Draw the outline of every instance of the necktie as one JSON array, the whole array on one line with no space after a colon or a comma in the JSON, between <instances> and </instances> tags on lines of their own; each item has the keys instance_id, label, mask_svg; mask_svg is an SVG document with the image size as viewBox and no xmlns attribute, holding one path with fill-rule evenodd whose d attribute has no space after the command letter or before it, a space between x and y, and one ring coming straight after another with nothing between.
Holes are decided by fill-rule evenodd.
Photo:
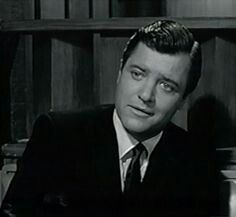
<instances>
[{"instance_id":1,"label":"necktie","mask_svg":"<svg viewBox=\"0 0 236 217\"><path fill-rule=\"evenodd\" d=\"M133 153L134 153L131 161L127 170L125 182L124 193L131 193L131 192L135 193L139 187L141 183L140 163L140 157L143 152L145 149L145 148L142 143L138 143L133 149Z\"/></svg>"}]
</instances>

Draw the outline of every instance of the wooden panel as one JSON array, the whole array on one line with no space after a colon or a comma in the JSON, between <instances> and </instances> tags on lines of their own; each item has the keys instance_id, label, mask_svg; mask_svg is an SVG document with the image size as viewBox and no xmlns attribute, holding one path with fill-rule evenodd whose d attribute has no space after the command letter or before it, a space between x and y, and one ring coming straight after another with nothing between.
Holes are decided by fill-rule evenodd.
<instances>
[{"instance_id":1,"label":"wooden panel","mask_svg":"<svg viewBox=\"0 0 236 217\"><path fill-rule=\"evenodd\" d=\"M92 69L93 65L92 50L92 37L82 35L66 36L60 37L55 38L52 42L52 110L66 110L82 108L91 105L93 102L93 78Z\"/></svg>"},{"instance_id":2,"label":"wooden panel","mask_svg":"<svg viewBox=\"0 0 236 217\"><path fill-rule=\"evenodd\" d=\"M54 110L64 110L64 109L68 110L69 108L73 108L73 98L74 80L73 61L73 53L71 44L62 41L57 39L53 39L55 40L52 40L52 102L51 102L53 111Z\"/></svg>"},{"instance_id":3,"label":"wooden panel","mask_svg":"<svg viewBox=\"0 0 236 217\"><path fill-rule=\"evenodd\" d=\"M11 106L11 136L13 140L25 138L26 134L26 127L25 129L26 123L26 100L25 89L26 85L25 64L25 58L24 54L25 38L21 35L18 46L16 49L16 53L11 71L10 80L10 84Z\"/></svg>"},{"instance_id":4,"label":"wooden panel","mask_svg":"<svg viewBox=\"0 0 236 217\"><path fill-rule=\"evenodd\" d=\"M35 15L35 6L34 1L30 0L24 0L23 11L24 9L24 19L34 19Z\"/></svg>"},{"instance_id":5,"label":"wooden panel","mask_svg":"<svg viewBox=\"0 0 236 217\"><path fill-rule=\"evenodd\" d=\"M215 77L216 80L220 80L217 82L215 82L215 87L217 95L218 96L222 99L229 110L230 115L236 124L236 75L236 40L233 38L217 37L216 40L216 68L215 70L217 73Z\"/></svg>"},{"instance_id":6,"label":"wooden panel","mask_svg":"<svg viewBox=\"0 0 236 217\"><path fill-rule=\"evenodd\" d=\"M120 61L120 60L124 46L128 38L124 37L105 37L101 39L100 56L99 64L100 78L99 84L100 88L100 103L113 103L114 101L116 82L117 76L119 71Z\"/></svg>"},{"instance_id":7,"label":"wooden panel","mask_svg":"<svg viewBox=\"0 0 236 217\"><path fill-rule=\"evenodd\" d=\"M94 62L93 66L94 82L94 101L96 105L100 104L100 75L102 68L100 67L101 63L101 56L100 56L102 48L101 45L101 34L99 33L95 33L93 36L93 58Z\"/></svg>"},{"instance_id":8,"label":"wooden panel","mask_svg":"<svg viewBox=\"0 0 236 217\"><path fill-rule=\"evenodd\" d=\"M19 19L23 19L24 15L23 7L24 3L24 1L22 5L22 1L18 0L0 0L0 15L2 19L13 20Z\"/></svg>"},{"instance_id":9,"label":"wooden panel","mask_svg":"<svg viewBox=\"0 0 236 217\"><path fill-rule=\"evenodd\" d=\"M155 0L112 0L112 4L111 9L112 9L111 16L114 17L156 17L164 15L165 3L164 1L160 0L159 1Z\"/></svg>"},{"instance_id":10,"label":"wooden panel","mask_svg":"<svg viewBox=\"0 0 236 217\"><path fill-rule=\"evenodd\" d=\"M33 41L33 78L32 76L33 82L33 107L34 117L36 117L41 113L45 113L49 111L51 107L51 40L48 34L39 34L34 36Z\"/></svg>"},{"instance_id":11,"label":"wooden panel","mask_svg":"<svg viewBox=\"0 0 236 217\"><path fill-rule=\"evenodd\" d=\"M90 17L90 13L89 8L90 10L89 0L70 0L69 5L69 18L88 18Z\"/></svg>"},{"instance_id":12,"label":"wooden panel","mask_svg":"<svg viewBox=\"0 0 236 217\"><path fill-rule=\"evenodd\" d=\"M230 111L231 117L236 123L236 85L235 87L236 79L235 73L236 63L236 41L233 39L229 39L226 35L223 37L216 37L209 40L203 43L203 70L201 79L199 84L199 88L195 91L194 98L205 95L214 95L224 103Z\"/></svg>"},{"instance_id":13,"label":"wooden panel","mask_svg":"<svg viewBox=\"0 0 236 217\"><path fill-rule=\"evenodd\" d=\"M203 60L202 67L202 74L197 88L192 95L191 99L192 101L191 103L196 100L196 98L200 96L214 93L214 90L215 86L214 82L215 62L215 43L216 45L215 37L214 37L207 40L203 43L202 44L202 62ZM217 79L216 82L218 82ZM210 84L214 84L214 85L212 85Z\"/></svg>"},{"instance_id":14,"label":"wooden panel","mask_svg":"<svg viewBox=\"0 0 236 217\"><path fill-rule=\"evenodd\" d=\"M30 0L0 0L0 15L1 19L8 20L27 19L29 19L33 17L34 7L34 1Z\"/></svg>"},{"instance_id":15,"label":"wooden panel","mask_svg":"<svg viewBox=\"0 0 236 217\"><path fill-rule=\"evenodd\" d=\"M63 40L59 40L53 37L51 39L51 48L50 52L51 58L51 63L50 68L48 72L48 76L50 76L50 90L49 94L50 98L48 98L51 110L62 110L67 109L72 107L73 97L73 76L72 72L73 62L73 49L72 45ZM65 0L41 0L40 9L41 19L56 19L65 17Z\"/></svg>"},{"instance_id":16,"label":"wooden panel","mask_svg":"<svg viewBox=\"0 0 236 217\"><path fill-rule=\"evenodd\" d=\"M197 90L192 97L190 113L189 127L195 131L195 133L203 138L204 136L216 147L226 147L235 145L236 119L236 89L235 85L236 79L235 73L236 63L236 40L226 34L222 34L203 42L203 73Z\"/></svg>"},{"instance_id":17,"label":"wooden panel","mask_svg":"<svg viewBox=\"0 0 236 217\"><path fill-rule=\"evenodd\" d=\"M74 48L73 47L74 52L73 59L74 68L76 75L76 102L77 108L81 109L89 106L94 105L95 94L94 91L94 81L93 66L94 62L93 57L93 44L92 35L82 34L78 36L75 36L76 39L74 44L73 42Z\"/></svg>"},{"instance_id":18,"label":"wooden panel","mask_svg":"<svg viewBox=\"0 0 236 217\"><path fill-rule=\"evenodd\" d=\"M110 14L109 5L109 0L93 0L92 5L93 11L92 15L93 13L93 18L100 19L109 18Z\"/></svg>"},{"instance_id":19,"label":"wooden panel","mask_svg":"<svg viewBox=\"0 0 236 217\"><path fill-rule=\"evenodd\" d=\"M40 11L41 19L52 19L65 18L65 0L40 0Z\"/></svg>"},{"instance_id":20,"label":"wooden panel","mask_svg":"<svg viewBox=\"0 0 236 217\"><path fill-rule=\"evenodd\" d=\"M29 137L30 136L32 131L33 125L35 119L33 111L33 39L32 35L24 35L25 41L25 48L24 46L25 54L25 74L26 78L25 91L26 111L26 123L25 130L26 128L26 133L25 137ZM24 18L27 19L34 19L35 15L35 1L29 0L23 0L25 1L24 8Z\"/></svg>"},{"instance_id":21,"label":"wooden panel","mask_svg":"<svg viewBox=\"0 0 236 217\"><path fill-rule=\"evenodd\" d=\"M32 129L35 118L33 112L33 39L31 35L25 35L25 64L26 86L25 90L26 98L26 107L27 105L26 112L26 137L29 137L31 134Z\"/></svg>"},{"instance_id":22,"label":"wooden panel","mask_svg":"<svg viewBox=\"0 0 236 217\"><path fill-rule=\"evenodd\" d=\"M4 34L0 34L0 71L1 69L0 78L0 146L5 143L11 140L11 118L10 105L11 93L10 88L11 90L10 83L10 74L12 66L14 62L16 51L16 49L18 45L19 38L12 35ZM1 166L1 161L0 164Z\"/></svg>"},{"instance_id":23,"label":"wooden panel","mask_svg":"<svg viewBox=\"0 0 236 217\"><path fill-rule=\"evenodd\" d=\"M209 17L229 17L236 16L236 2L233 0L223 0L225 1L219 0L174 0L176 1L170 0L166 0L166 4L167 16L180 17L202 17L200 16Z\"/></svg>"},{"instance_id":24,"label":"wooden panel","mask_svg":"<svg viewBox=\"0 0 236 217\"><path fill-rule=\"evenodd\" d=\"M140 18L136 18L122 18L102 19L94 20L96 19L73 20L64 19L54 20L30 20L8 21L3 21L1 25L2 27L2 32L26 32L51 31L69 31L73 30L88 31L110 31L119 30L126 31L135 30L140 27L148 24L158 18L152 17ZM205 30L210 32L212 30L221 30L228 29L232 30L236 29L236 18L178 18L174 18L168 17L183 24L187 27L194 30ZM158 19L166 19L165 17Z\"/></svg>"},{"instance_id":25,"label":"wooden panel","mask_svg":"<svg viewBox=\"0 0 236 217\"><path fill-rule=\"evenodd\" d=\"M27 136L26 124L26 120L28 105L26 99L27 93L26 95L27 87L26 76L28 60L26 59L25 50L28 45L28 42L25 37L22 36L20 42L17 47L15 43L18 39L18 35L13 34L8 36L9 40L4 41L5 44L3 48L3 63L4 67L1 71L3 74L4 87L0 84L1 93L3 93L4 98L1 98L1 106L0 110L4 112L4 118L0 118L4 126L4 128L0 130L2 132L6 135L0 135L0 142L10 138L9 133L11 133L11 139L13 140L18 138L22 138ZM34 6L33 1L29 0L0 0L0 16L5 20L18 20L29 19L33 18L33 8ZM7 74L11 72L11 75ZM9 81L9 75L11 79ZM17 55L14 57L15 53Z\"/></svg>"}]
</instances>

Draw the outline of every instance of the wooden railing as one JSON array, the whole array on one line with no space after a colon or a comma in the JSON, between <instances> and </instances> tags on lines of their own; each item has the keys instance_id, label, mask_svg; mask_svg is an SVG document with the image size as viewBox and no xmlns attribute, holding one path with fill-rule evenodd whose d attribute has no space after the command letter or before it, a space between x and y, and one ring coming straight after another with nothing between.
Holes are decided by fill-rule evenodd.
<instances>
[{"instance_id":1,"label":"wooden railing","mask_svg":"<svg viewBox=\"0 0 236 217\"><path fill-rule=\"evenodd\" d=\"M134 30L153 21L157 19L172 19L180 22L186 26L191 29L198 29L209 30L220 29L236 29L236 18L222 18L218 17L204 18L186 18L164 17L147 17L143 18L120 18L98 19L54 19L32 20L4 21L0 21L0 30L3 32L23 32L46 31L62 31L75 30L82 31L86 30L91 31L116 30Z\"/></svg>"}]
</instances>

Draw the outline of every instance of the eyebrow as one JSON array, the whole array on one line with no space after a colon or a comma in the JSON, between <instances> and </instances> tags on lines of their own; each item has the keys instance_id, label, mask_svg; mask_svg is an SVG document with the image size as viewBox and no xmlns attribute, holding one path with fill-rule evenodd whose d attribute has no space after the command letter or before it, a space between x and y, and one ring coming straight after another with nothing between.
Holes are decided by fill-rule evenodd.
<instances>
[{"instance_id":1,"label":"eyebrow","mask_svg":"<svg viewBox=\"0 0 236 217\"><path fill-rule=\"evenodd\" d=\"M133 68L137 68L142 71L145 72L146 72L146 69L143 68L138 65L134 64L133 64L128 67Z\"/></svg>"},{"instance_id":2,"label":"eyebrow","mask_svg":"<svg viewBox=\"0 0 236 217\"><path fill-rule=\"evenodd\" d=\"M168 82L172 83L173 84L174 84L178 89L180 85L178 84L180 83L178 83L172 79L171 79L167 77L162 74L161 73L161 78Z\"/></svg>"}]
</instances>

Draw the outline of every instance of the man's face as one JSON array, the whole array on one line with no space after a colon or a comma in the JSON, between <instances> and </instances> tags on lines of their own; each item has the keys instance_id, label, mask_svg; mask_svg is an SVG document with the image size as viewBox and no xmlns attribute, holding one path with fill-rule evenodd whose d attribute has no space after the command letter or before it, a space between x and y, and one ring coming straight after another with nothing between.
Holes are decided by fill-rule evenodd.
<instances>
[{"instance_id":1,"label":"man's face","mask_svg":"<svg viewBox=\"0 0 236 217\"><path fill-rule=\"evenodd\" d=\"M176 111L183 104L183 96L186 86L188 73L190 66L190 58L188 54L184 53L172 54L163 54L149 48L144 44L140 42L135 49L125 64L122 71L119 72L119 76L117 81L116 98L116 109L123 126L135 137L140 140L146 139L153 136L161 131L164 126L168 123Z\"/></svg>"}]
</instances>

